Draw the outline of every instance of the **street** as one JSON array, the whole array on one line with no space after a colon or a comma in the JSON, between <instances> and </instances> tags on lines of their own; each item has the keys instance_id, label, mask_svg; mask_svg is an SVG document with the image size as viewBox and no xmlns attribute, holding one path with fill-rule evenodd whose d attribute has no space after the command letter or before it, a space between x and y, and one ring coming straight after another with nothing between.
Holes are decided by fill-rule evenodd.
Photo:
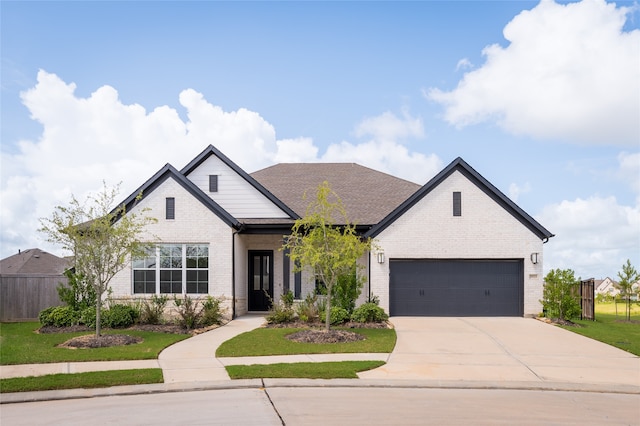
<instances>
[{"instance_id":1,"label":"street","mask_svg":"<svg viewBox=\"0 0 640 426\"><path fill-rule=\"evenodd\" d=\"M2 426L25 425L178 425L306 425L323 424L378 425L509 424L530 425L552 424L611 425L640 425L640 395L587 392L487 389L378 388L335 387L273 387L275 388L229 389L175 392L8 404L2 404L0 418Z\"/></svg>"}]
</instances>

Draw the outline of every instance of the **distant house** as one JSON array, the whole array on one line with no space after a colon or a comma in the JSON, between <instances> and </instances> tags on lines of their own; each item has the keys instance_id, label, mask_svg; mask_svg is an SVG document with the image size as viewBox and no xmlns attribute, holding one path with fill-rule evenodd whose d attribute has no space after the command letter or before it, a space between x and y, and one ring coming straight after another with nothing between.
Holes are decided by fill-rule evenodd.
<instances>
[{"instance_id":1,"label":"distant house","mask_svg":"<svg viewBox=\"0 0 640 426\"><path fill-rule=\"evenodd\" d=\"M0 261L0 320L4 321L21 320L32 320L37 319L39 312L47 307L61 305L57 292L57 288L60 283L68 281L62 273L71 266L69 259L64 259L42 250L35 248L19 252Z\"/></svg>"},{"instance_id":2,"label":"distant house","mask_svg":"<svg viewBox=\"0 0 640 426\"><path fill-rule=\"evenodd\" d=\"M617 281L612 280L612 279L608 277L602 280L596 280L595 285L595 294L601 294L607 296L617 296L621 293Z\"/></svg>"},{"instance_id":3,"label":"distant house","mask_svg":"<svg viewBox=\"0 0 640 426\"><path fill-rule=\"evenodd\" d=\"M233 315L268 310L271 302L290 290L298 300L315 291L313 271L296 272L281 247L295 220L305 215L309 197L313 198L318 185L326 180L344 203L348 217L361 235L375 239L378 248L360 259L366 281L359 303L370 295L378 296L381 306L392 315L431 316L512 316L537 315L541 310L543 282L543 244L554 235L515 204L461 158L456 159L423 186L352 163L314 164L280 164L248 174L214 147L210 145L180 171L168 163L123 201L128 213L147 208L158 221L147 226L143 239L156 243L145 258L135 260L111 280L112 296L126 298L149 297L156 294L222 297Z\"/></svg>"},{"instance_id":4,"label":"distant house","mask_svg":"<svg viewBox=\"0 0 640 426\"><path fill-rule=\"evenodd\" d=\"M62 276L64 272L70 265L69 259L61 258L45 251L35 248L21 251L0 261L0 275L4 276L15 275L53 275Z\"/></svg>"}]
</instances>

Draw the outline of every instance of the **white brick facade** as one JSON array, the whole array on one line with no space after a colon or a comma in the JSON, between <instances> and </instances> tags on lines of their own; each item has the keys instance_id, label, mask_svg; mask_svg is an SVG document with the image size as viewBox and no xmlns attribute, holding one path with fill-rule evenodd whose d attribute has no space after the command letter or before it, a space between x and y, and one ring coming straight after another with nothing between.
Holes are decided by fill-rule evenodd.
<instances>
[{"instance_id":1,"label":"white brick facade","mask_svg":"<svg viewBox=\"0 0 640 426\"><path fill-rule=\"evenodd\" d=\"M533 233L462 174L456 170L435 188L376 237L377 244L384 251L386 259L384 264L377 263L374 252L372 256L370 281L372 293L380 297L381 306L389 311L389 259L524 259L524 315L537 315L541 310L540 300L542 296L543 277L542 266L542 240ZM457 217L452 214L452 194L455 190L462 193L462 215ZM531 253L539 253L539 263L533 264L530 259Z\"/></svg>"}]
</instances>

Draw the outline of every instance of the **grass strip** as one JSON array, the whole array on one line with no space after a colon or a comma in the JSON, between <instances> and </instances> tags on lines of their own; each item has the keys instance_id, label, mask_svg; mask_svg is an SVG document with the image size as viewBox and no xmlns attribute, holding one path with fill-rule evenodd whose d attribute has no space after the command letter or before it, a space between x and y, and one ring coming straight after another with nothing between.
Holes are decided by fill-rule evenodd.
<instances>
[{"instance_id":1,"label":"grass strip","mask_svg":"<svg viewBox=\"0 0 640 426\"><path fill-rule=\"evenodd\" d=\"M0 365L7 365L41 363L95 361L135 360L156 359L162 350L176 342L191 337L185 334L175 334L128 330L107 330L102 334L125 334L141 337L144 341L138 344L103 348L77 349L59 348L58 345L76 336L92 334L88 332L39 334L35 332L41 324L34 322L27 322L25 323L1 323L0 328Z\"/></svg>"},{"instance_id":2,"label":"grass strip","mask_svg":"<svg viewBox=\"0 0 640 426\"><path fill-rule=\"evenodd\" d=\"M582 327L574 327L562 326L562 328L573 332L608 344L636 355L640 356L640 322L636 319L631 322L625 321L623 316L616 316L615 314L596 312L596 321L584 320L572 320Z\"/></svg>"},{"instance_id":3,"label":"grass strip","mask_svg":"<svg viewBox=\"0 0 640 426\"><path fill-rule=\"evenodd\" d=\"M287 339L286 335L302 330L298 328L260 328L241 334L223 343L216 352L216 357L264 356L273 355L310 354L343 353L388 353L392 351L396 342L396 334L394 329L348 329L365 336L365 340L346 343L305 343L295 342Z\"/></svg>"},{"instance_id":4,"label":"grass strip","mask_svg":"<svg viewBox=\"0 0 640 426\"><path fill-rule=\"evenodd\" d=\"M39 391L84 388L101 388L115 386L159 383L163 383L163 375L161 369L139 369L137 370L118 370L69 374L58 374L4 379L0 380L0 393Z\"/></svg>"},{"instance_id":5,"label":"grass strip","mask_svg":"<svg viewBox=\"0 0 640 426\"><path fill-rule=\"evenodd\" d=\"M317 362L266 364L242 365L235 365L226 367L229 376L233 379L276 378L298 378L321 379L348 378L358 378L357 373L379 367L386 363L382 361L343 361L341 362Z\"/></svg>"}]
</instances>

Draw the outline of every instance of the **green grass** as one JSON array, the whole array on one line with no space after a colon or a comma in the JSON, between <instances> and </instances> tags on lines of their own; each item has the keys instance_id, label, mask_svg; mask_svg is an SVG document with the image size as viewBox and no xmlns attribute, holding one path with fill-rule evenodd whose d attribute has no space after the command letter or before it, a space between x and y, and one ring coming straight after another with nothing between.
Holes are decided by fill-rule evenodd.
<instances>
[{"instance_id":1,"label":"green grass","mask_svg":"<svg viewBox=\"0 0 640 426\"><path fill-rule=\"evenodd\" d=\"M232 379L273 378L299 378L322 379L347 378L357 378L357 372L373 369L385 364L383 361L344 361L342 362L322 362L316 363L308 362L306 363L276 364L235 365L226 367L227 371Z\"/></svg>"},{"instance_id":2,"label":"green grass","mask_svg":"<svg viewBox=\"0 0 640 426\"><path fill-rule=\"evenodd\" d=\"M119 370L100 372L92 372L72 374L57 374L33 377L25 377L5 379L0 380L0 393L37 391L67 389L86 388L98 388L116 386L156 383L163 383L163 375L161 369L139 369L137 370Z\"/></svg>"},{"instance_id":3,"label":"green grass","mask_svg":"<svg viewBox=\"0 0 640 426\"><path fill-rule=\"evenodd\" d=\"M299 343L288 340L285 336L303 329L294 328L259 328L252 331L241 334L230 340L223 343L216 352L217 357L261 356L274 355L309 354L344 353L387 353L392 351L396 342L396 335L394 329L352 329L350 330L363 335L367 338L356 342L344 343L328 343L324 344L314 343Z\"/></svg>"},{"instance_id":4,"label":"green grass","mask_svg":"<svg viewBox=\"0 0 640 426\"><path fill-rule=\"evenodd\" d=\"M618 304L618 316L615 315L615 308L613 303L598 303L596 306L596 321L582 320L572 320L583 327L562 327L568 330L619 348L636 355L640 356L640 311L638 308L632 309L631 322L625 321L623 305Z\"/></svg>"},{"instance_id":5,"label":"green grass","mask_svg":"<svg viewBox=\"0 0 640 426\"><path fill-rule=\"evenodd\" d=\"M26 323L0 323L0 365L65 362L100 361L131 360L156 359L161 350L176 342L191 337L188 335L147 332L130 330L108 330L103 334L112 333L125 334L142 337L144 341L138 344L105 348L79 349L58 348L57 346L73 337L91 333L90 332L41 334L35 333L40 324L36 322L28 322Z\"/></svg>"}]
</instances>

